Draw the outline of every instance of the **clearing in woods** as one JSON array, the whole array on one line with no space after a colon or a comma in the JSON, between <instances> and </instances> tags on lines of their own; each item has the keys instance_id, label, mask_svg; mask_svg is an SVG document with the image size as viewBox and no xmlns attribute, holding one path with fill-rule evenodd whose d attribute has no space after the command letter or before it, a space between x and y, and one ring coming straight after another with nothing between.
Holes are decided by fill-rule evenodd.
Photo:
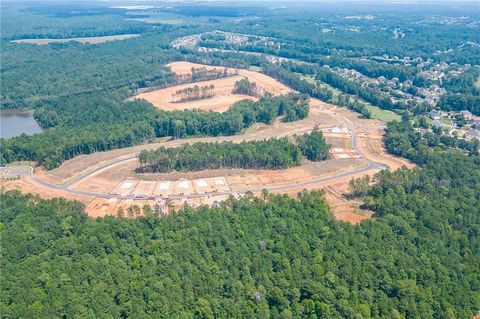
<instances>
[{"instance_id":1,"label":"clearing in woods","mask_svg":"<svg viewBox=\"0 0 480 319\"><path fill-rule=\"evenodd\" d=\"M359 177L373 174L386 167L394 169L403 165L412 166L407 161L387 154L382 143L384 125L381 121L360 119L357 113L311 98L309 116L303 120L287 123L277 121L272 125L261 125L250 128L242 135L185 139L160 142L79 156L65 162L58 168L47 172L39 168L35 170L35 174L16 181L3 182L6 188L18 188L48 197L57 196L80 200L87 205L87 213L93 217L116 214L119 208L159 204L164 211L184 205L214 204L231 196L238 196L248 191L258 194L264 189L274 192L293 195L304 189L327 189L326 197L336 218L356 223L371 216L358 208L358 202L347 201L342 194L348 193L348 183L352 177ZM173 147L193 142L231 141L237 143L246 140L258 140L273 137L290 137L312 131L315 126L323 131L327 143L332 144L332 159L316 163L305 161L300 166L282 170L229 170L225 169L186 173L175 172L167 174L138 174L134 171L138 166L136 156L140 150L156 148L160 146ZM225 111L235 100L222 99L222 94L228 95L236 80L244 76L272 94L284 94L293 90L266 75L250 70L238 70L238 75L211 81L197 82L199 86L212 82L218 90L224 90L208 100L189 102L200 106L207 105L206 109ZM169 65L176 74L190 74L192 67L222 68L178 61ZM162 96L166 99L171 98L171 94L182 88L196 85L192 83L150 92L150 96ZM184 103L164 103L164 108L171 110Z\"/></svg>"},{"instance_id":2,"label":"clearing in woods","mask_svg":"<svg viewBox=\"0 0 480 319\"><path fill-rule=\"evenodd\" d=\"M168 111L191 109L199 109L209 111L223 112L227 110L236 102L246 99L251 99L255 100L256 98L246 95L232 93L236 81L247 77L251 82L255 82L260 89L275 95L285 94L293 90L272 78L255 71L242 69L226 68L229 73L238 75L212 80L179 85L138 94L133 99L144 99L151 103L157 108ZM194 85L203 86L214 85L214 90L215 96L207 99L172 103L172 96L179 90L193 87ZM205 68L208 70L221 70L225 68L214 66L209 66L187 62L175 62L168 65L175 74L180 75L185 75L191 73L192 68Z\"/></svg>"},{"instance_id":3,"label":"clearing in woods","mask_svg":"<svg viewBox=\"0 0 480 319\"><path fill-rule=\"evenodd\" d=\"M246 99L256 99L248 95L234 94L232 92L236 81L242 79L242 76L232 76L230 77L207 81L179 85L167 88L152 91L139 94L135 96L135 99L144 99L151 103L156 107L163 110L168 111L199 109L207 111L224 112L228 110L235 102ZM172 97L177 91L188 88L192 88L195 84L200 87L205 86L214 85L214 96L206 99L172 103Z\"/></svg>"}]
</instances>

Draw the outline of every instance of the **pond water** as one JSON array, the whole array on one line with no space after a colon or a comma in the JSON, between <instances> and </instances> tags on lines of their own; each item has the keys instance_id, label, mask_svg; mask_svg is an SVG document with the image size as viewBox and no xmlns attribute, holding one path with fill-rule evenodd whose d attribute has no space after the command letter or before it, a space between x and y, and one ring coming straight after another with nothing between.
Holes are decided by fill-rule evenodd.
<instances>
[{"instance_id":1,"label":"pond water","mask_svg":"<svg viewBox=\"0 0 480 319\"><path fill-rule=\"evenodd\" d=\"M33 117L32 113L29 111L14 109L16 110L8 109L0 109L0 137L5 138L17 136L21 135L23 133L30 135L42 131L41 127L38 124Z\"/></svg>"}]
</instances>

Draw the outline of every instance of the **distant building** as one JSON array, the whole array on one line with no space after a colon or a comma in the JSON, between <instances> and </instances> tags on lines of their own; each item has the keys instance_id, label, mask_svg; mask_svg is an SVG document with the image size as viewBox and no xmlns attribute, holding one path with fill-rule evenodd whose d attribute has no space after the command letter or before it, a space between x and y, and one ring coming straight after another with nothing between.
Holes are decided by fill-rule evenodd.
<instances>
[{"instance_id":1,"label":"distant building","mask_svg":"<svg viewBox=\"0 0 480 319\"><path fill-rule=\"evenodd\" d=\"M460 111L460 113L464 118L466 120L471 120L473 118L473 114L469 111L467 110L464 110Z\"/></svg>"},{"instance_id":2,"label":"distant building","mask_svg":"<svg viewBox=\"0 0 480 319\"><path fill-rule=\"evenodd\" d=\"M436 111L437 110L433 110L428 114L431 119L434 120L440 120L441 116L440 112Z\"/></svg>"}]
</instances>

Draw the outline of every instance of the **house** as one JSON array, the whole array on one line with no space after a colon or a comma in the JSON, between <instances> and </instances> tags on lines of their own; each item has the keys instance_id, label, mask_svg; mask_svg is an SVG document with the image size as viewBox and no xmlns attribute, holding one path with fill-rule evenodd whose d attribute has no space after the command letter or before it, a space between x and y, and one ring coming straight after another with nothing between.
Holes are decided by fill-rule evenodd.
<instances>
[{"instance_id":1,"label":"house","mask_svg":"<svg viewBox=\"0 0 480 319\"><path fill-rule=\"evenodd\" d=\"M469 129L471 130L467 131L466 136L469 140L470 139L476 138L480 140L480 130L478 129Z\"/></svg>"},{"instance_id":2,"label":"house","mask_svg":"<svg viewBox=\"0 0 480 319\"><path fill-rule=\"evenodd\" d=\"M433 110L428 114L431 119L434 120L440 120L441 116L440 112L436 111L437 110Z\"/></svg>"},{"instance_id":3,"label":"house","mask_svg":"<svg viewBox=\"0 0 480 319\"><path fill-rule=\"evenodd\" d=\"M463 110L459 112L461 113L460 114L463 116L466 121L467 119L467 121L472 119L473 115L472 113L467 110Z\"/></svg>"}]
</instances>

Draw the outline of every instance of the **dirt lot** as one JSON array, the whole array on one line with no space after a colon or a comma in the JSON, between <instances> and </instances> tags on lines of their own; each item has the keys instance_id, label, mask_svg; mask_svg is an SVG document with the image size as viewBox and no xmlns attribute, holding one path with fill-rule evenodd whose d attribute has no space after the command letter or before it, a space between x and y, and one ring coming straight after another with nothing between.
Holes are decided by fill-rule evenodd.
<instances>
[{"instance_id":1,"label":"dirt lot","mask_svg":"<svg viewBox=\"0 0 480 319\"><path fill-rule=\"evenodd\" d=\"M366 219L370 218L372 214L371 212L362 210L359 207L360 203L355 201L349 201L338 195L338 193L330 187L327 187L325 195L328 202L330 206L332 212L336 219L353 223L353 224L357 224Z\"/></svg>"},{"instance_id":2,"label":"dirt lot","mask_svg":"<svg viewBox=\"0 0 480 319\"><path fill-rule=\"evenodd\" d=\"M227 68L230 73L239 75L213 80L179 85L171 87L143 93L136 95L133 99L144 99L148 101L158 108L166 111L192 109L199 109L209 111L223 112L229 109L234 103L244 99L256 99L250 96L239 94L232 94L235 82L243 78L247 78L251 81L256 83L260 90L269 92L275 95L285 94L292 91L291 89L272 78L260 73L250 70ZM176 91L194 86L194 85L203 86L214 84L215 97L202 100L174 103L171 102L172 98ZM198 68L205 67L210 70L214 70L225 69L219 67L207 66L186 62L176 62L168 65L172 71L179 75L191 74L191 68Z\"/></svg>"},{"instance_id":3,"label":"dirt lot","mask_svg":"<svg viewBox=\"0 0 480 319\"><path fill-rule=\"evenodd\" d=\"M139 94L135 96L135 99L144 99L151 103L158 108L166 111L199 109L207 111L225 112L236 102L246 99L256 99L250 96L241 94L233 94L232 91L236 82L244 77L241 76L234 76L213 80L180 85ZM215 95L214 97L201 100L171 103L172 97L178 90L180 90L193 87L194 85L203 86L208 86L212 84L216 87L214 89Z\"/></svg>"},{"instance_id":4,"label":"dirt lot","mask_svg":"<svg viewBox=\"0 0 480 319\"><path fill-rule=\"evenodd\" d=\"M359 135L358 142L359 149L367 156L373 160L379 162L383 163L393 170L397 169L403 166L410 168L414 168L414 165L405 159L397 157L387 153L384 147L383 143L382 132L378 130L370 130L363 135Z\"/></svg>"},{"instance_id":5,"label":"dirt lot","mask_svg":"<svg viewBox=\"0 0 480 319\"><path fill-rule=\"evenodd\" d=\"M241 69L227 68L230 73L235 73L236 71L239 75L247 77L249 80L255 82L258 86L264 90L276 95L280 95L285 94L293 90L274 79L268 76L261 73L250 70ZM210 70L217 69L225 69L217 66L211 66L186 62L175 62L168 65L174 73L179 74L187 74L191 73L191 68L199 68L204 67Z\"/></svg>"},{"instance_id":6,"label":"dirt lot","mask_svg":"<svg viewBox=\"0 0 480 319\"><path fill-rule=\"evenodd\" d=\"M25 193L39 194L43 198L48 198L63 197L70 200L76 200L81 202L87 205L94 197L87 196L75 194L69 192L65 192L48 188L38 184L33 181L28 177L23 179L11 180L6 181L4 180L0 181L0 188L4 188L6 190L20 190Z\"/></svg>"}]
</instances>

